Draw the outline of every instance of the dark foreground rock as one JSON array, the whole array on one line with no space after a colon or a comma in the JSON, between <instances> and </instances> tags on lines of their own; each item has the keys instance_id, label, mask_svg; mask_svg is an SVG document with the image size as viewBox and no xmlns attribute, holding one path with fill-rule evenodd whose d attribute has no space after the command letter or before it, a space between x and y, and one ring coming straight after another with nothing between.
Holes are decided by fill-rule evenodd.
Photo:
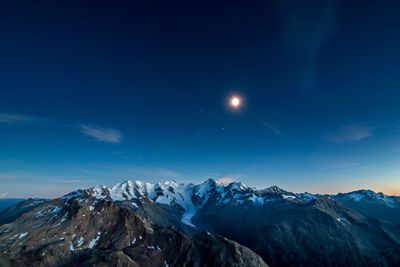
<instances>
[{"instance_id":1,"label":"dark foreground rock","mask_svg":"<svg viewBox=\"0 0 400 267\"><path fill-rule=\"evenodd\" d=\"M164 227L156 225L140 217L130 209L122 207L112 202L102 200L70 198L72 199L58 199L39 206L23 215L13 222L0 227L0 265L6 266L74 266L191 266L267 266L261 258L251 250L225 238L205 232L192 236L186 234L173 227Z\"/></svg>"}]
</instances>

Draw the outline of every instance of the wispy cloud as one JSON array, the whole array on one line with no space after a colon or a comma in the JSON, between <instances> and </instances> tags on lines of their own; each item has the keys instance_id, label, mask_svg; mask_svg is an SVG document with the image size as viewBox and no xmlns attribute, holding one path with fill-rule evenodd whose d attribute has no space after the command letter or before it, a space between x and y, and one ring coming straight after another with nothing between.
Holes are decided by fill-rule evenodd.
<instances>
[{"instance_id":1,"label":"wispy cloud","mask_svg":"<svg viewBox=\"0 0 400 267\"><path fill-rule=\"evenodd\" d=\"M216 181L222 184L229 184L236 181L242 181L249 176L239 173L233 173L231 174L221 175L217 175Z\"/></svg>"},{"instance_id":2,"label":"wispy cloud","mask_svg":"<svg viewBox=\"0 0 400 267\"><path fill-rule=\"evenodd\" d=\"M263 121L260 123L272 133L277 136L281 138L284 138L284 135L280 129L279 129L275 126L270 123Z\"/></svg>"},{"instance_id":3,"label":"wispy cloud","mask_svg":"<svg viewBox=\"0 0 400 267\"><path fill-rule=\"evenodd\" d=\"M337 133L325 136L325 139L330 142L341 143L347 142L358 141L362 140L371 136L373 136L374 132L372 128L364 125L350 125L342 127Z\"/></svg>"},{"instance_id":4,"label":"wispy cloud","mask_svg":"<svg viewBox=\"0 0 400 267\"><path fill-rule=\"evenodd\" d=\"M112 143L121 143L122 141L122 133L118 130L110 128L104 128L94 125L80 125L82 133L91 137L97 140L98 141Z\"/></svg>"},{"instance_id":5,"label":"wispy cloud","mask_svg":"<svg viewBox=\"0 0 400 267\"><path fill-rule=\"evenodd\" d=\"M83 133L97 140L102 142L115 143L122 143L122 134L119 130L110 128L106 128L95 125L85 124L82 125L72 124L73 128L77 128ZM63 125L63 128L67 126L61 122L57 122L47 118L33 116L21 114L0 113L0 124L39 124L39 125L51 122L51 126L57 127L58 126Z\"/></svg>"},{"instance_id":6,"label":"wispy cloud","mask_svg":"<svg viewBox=\"0 0 400 267\"><path fill-rule=\"evenodd\" d=\"M217 182L225 185L229 184L233 182L235 182L235 178L231 177L223 177L219 178L216 180Z\"/></svg>"},{"instance_id":7,"label":"wispy cloud","mask_svg":"<svg viewBox=\"0 0 400 267\"><path fill-rule=\"evenodd\" d=\"M7 192L4 192L0 193L0 198L4 198L9 194Z\"/></svg>"},{"instance_id":8,"label":"wispy cloud","mask_svg":"<svg viewBox=\"0 0 400 267\"><path fill-rule=\"evenodd\" d=\"M29 115L16 114L0 113L0 123L9 124L23 124L36 123L40 122L45 121L45 119L40 117L28 116Z\"/></svg>"}]
</instances>

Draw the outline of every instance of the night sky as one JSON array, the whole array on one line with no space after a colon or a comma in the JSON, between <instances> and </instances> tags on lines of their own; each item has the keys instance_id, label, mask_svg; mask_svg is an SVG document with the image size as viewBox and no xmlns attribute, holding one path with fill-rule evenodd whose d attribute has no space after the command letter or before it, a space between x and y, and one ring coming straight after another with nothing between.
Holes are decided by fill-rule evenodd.
<instances>
[{"instance_id":1,"label":"night sky","mask_svg":"<svg viewBox=\"0 0 400 267\"><path fill-rule=\"evenodd\" d=\"M224 182L239 181L251 186L263 187L277 185L288 190L330 193L366 188L391 194L400 194L400 1L271 0L267 1L152 1L148 0L92 1L4 1L0 5L0 197L58 196L78 188L102 184L110 185L130 178L153 182L169 180L200 182L210 177ZM237 110L228 105L229 96L241 96L242 104Z\"/></svg>"}]
</instances>

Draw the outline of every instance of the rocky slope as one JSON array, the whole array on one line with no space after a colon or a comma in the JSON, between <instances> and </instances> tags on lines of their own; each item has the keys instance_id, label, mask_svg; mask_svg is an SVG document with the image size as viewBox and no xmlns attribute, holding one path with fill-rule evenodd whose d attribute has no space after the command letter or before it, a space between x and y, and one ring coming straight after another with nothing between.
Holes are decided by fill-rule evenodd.
<instances>
[{"instance_id":1,"label":"rocky slope","mask_svg":"<svg viewBox=\"0 0 400 267\"><path fill-rule=\"evenodd\" d=\"M7 260L11 266L266 266L262 259L249 249L225 238L207 233L201 233L191 236L185 234L173 228L156 225L140 217L131 209L118 205L114 202L89 198L71 197L69 196L43 204L24 214L12 223L0 226L0 251L4 265Z\"/></svg>"},{"instance_id":2,"label":"rocky slope","mask_svg":"<svg viewBox=\"0 0 400 267\"><path fill-rule=\"evenodd\" d=\"M194 217L193 222L201 229L206 229L234 240L250 248L260 255L271 266L398 266L400 262L400 227L377 220L371 220L353 211L342 206L333 199L322 198L305 203L299 203L282 200L260 206L243 205L239 208L235 206L222 206L214 205L206 206Z\"/></svg>"}]
</instances>

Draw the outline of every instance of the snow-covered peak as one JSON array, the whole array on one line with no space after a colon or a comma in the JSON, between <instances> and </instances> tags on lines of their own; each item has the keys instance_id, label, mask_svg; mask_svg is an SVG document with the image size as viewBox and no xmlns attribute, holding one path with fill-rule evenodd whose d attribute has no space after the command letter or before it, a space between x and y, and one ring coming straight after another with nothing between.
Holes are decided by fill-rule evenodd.
<instances>
[{"instance_id":1,"label":"snow-covered peak","mask_svg":"<svg viewBox=\"0 0 400 267\"><path fill-rule=\"evenodd\" d=\"M396 202L397 197L392 196L388 196L380 192L377 193L373 191L369 190L358 190L353 192L345 193L341 193L337 195L336 194L336 198L341 199L351 200L356 202L365 201L374 201L381 202L389 204L392 204Z\"/></svg>"},{"instance_id":2,"label":"snow-covered peak","mask_svg":"<svg viewBox=\"0 0 400 267\"><path fill-rule=\"evenodd\" d=\"M152 183L141 181L126 181L110 187L104 186L98 186L85 190L88 194L94 197L117 201L131 200L134 199L147 198L154 203L173 205L177 204L186 209L193 206L198 208L204 205L212 195L218 200L220 204L235 204L252 203L255 205L262 205L267 201L287 199L285 200L308 201L318 198L318 195L306 193L299 194L286 191L276 186L271 187L259 190L255 188L249 187L240 182L233 182L227 185L219 183L211 179L209 179L204 182L196 185L191 183L185 183L173 181L168 181L157 183Z\"/></svg>"},{"instance_id":3,"label":"snow-covered peak","mask_svg":"<svg viewBox=\"0 0 400 267\"><path fill-rule=\"evenodd\" d=\"M212 193L216 192L217 188L222 186L218 184L214 181L215 180L209 179L208 180L198 185L194 186L194 188L193 192L197 197L201 198L205 198Z\"/></svg>"},{"instance_id":4,"label":"snow-covered peak","mask_svg":"<svg viewBox=\"0 0 400 267\"><path fill-rule=\"evenodd\" d=\"M191 219L199 208L205 204L210 196L217 191L217 186L218 186L214 180L209 179L203 183L196 185L189 183L184 183L173 181L169 181L157 183L152 183L141 181L134 181L128 180L110 187L104 186L96 186L84 191L89 195L96 198L117 201L125 201L146 198L152 202L160 204L172 205L178 205L187 211L182 218L182 222L188 225L192 226Z\"/></svg>"},{"instance_id":5,"label":"snow-covered peak","mask_svg":"<svg viewBox=\"0 0 400 267\"><path fill-rule=\"evenodd\" d=\"M240 191L248 189L248 187L242 183L240 182L234 182L228 185L228 186L230 190L235 191Z\"/></svg>"},{"instance_id":6,"label":"snow-covered peak","mask_svg":"<svg viewBox=\"0 0 400 267\"><path fill-rule=\"evenodd\" d=\"M376 201L390 205L395 205L400 204L400 197L387 196L382 193L376 193L370 190L361 190L348 193L333 195L323 195L307 193L295 193L287 191L276 186L272 186L264 189L258 189L247 186L240 182L233 182L227 185L219 183L211 179L209 179L204 182L199 184L185 183L174 181L168 181L157 183L152 183L144 181L134 181L128 180L112 186L97 186L84 190L78 190L67 195L63 198L85 197L89 196L99 199L103 199L111 201L128 201L138 207L139 202L145 199L150 202L162 205L178 206L185 211L181 218L181 222L186 225L192 227L197 227L192 223L192 219L199 209L206 208L210 205L232 205L239 206L244 205L257 206L261 206L278 201L287 201L301 203L306 203L327 197L338 201L349 200L358 202L363 201Z\"/></svg>"},{"instance_id":7,"label":"snow-covered peak","mask_svg":"<svg viewBox=\"0 0 400 267\"><path fill-rule=\"evenodd\" d=\"M123 200L141 197L142 196L148 196L149 198L153 198L155 193L155 185L147 182L137 181L124 181L126 182L119 183L113 186L109 189L110 193L110 197L114 200Z\"/></svg>"},{"instance_id":8,"label":"snow-covered peak","mask_svg":"<svg viewBox=\"0 0 400 267\"><path fill-rule=\"evenodd\" d=\"M261 206L276 201L287 201L305 203L319 199L325 195L306 193L295 193L283 190L277 186L273 186L263 189L258 189L247 186L240 182L234 182L227 185L219 183L211 179L209 179L204 182L199 184L185 183L174 181L168 181L157 183L152 183L144 181L125 181L110 187L104 186L97 186L84 190L78 190L67 195L63 198L68 198L85 195L101 199L116 201L128 201L135 200L135 204L143 199L162 205L178 206L185 211L181 219L182 223L191 227L195 227L192 222L192 219L198 210L208 205L242 205ZM343 194L333 195L327 196L337 200L370 201L371 200L389 204L394 203L400 203L399 198L387 196L381 193L376 193L369 190L361 190Z\"/></svg>"}]
</instances>

